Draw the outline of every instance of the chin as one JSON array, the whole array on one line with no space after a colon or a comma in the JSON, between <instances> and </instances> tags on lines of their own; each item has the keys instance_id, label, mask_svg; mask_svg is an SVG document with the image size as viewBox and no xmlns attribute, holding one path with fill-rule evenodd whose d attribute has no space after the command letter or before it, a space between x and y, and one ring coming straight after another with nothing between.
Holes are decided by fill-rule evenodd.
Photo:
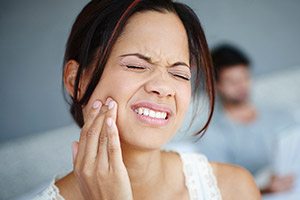
<instances>
[{"instance_id":1,"label":"chin","mask_svg":"<svg viewBox=\"0 0 300 200\"><path fill-rule=\"evenodd\" d=\"M169 131L161 129L159 130L152 128L146 127L142 129L136 130L132 128L128 130L128 129L122 132L120 132L120 139L123 147L124 145L128 148L131 148L139 150L146 151L158 150L169 141L174 134L175 132L169 130ZM121 125L120 128L122 127ZM120 129L123 130L125 129Z\"/></svg>"}]
</instances>

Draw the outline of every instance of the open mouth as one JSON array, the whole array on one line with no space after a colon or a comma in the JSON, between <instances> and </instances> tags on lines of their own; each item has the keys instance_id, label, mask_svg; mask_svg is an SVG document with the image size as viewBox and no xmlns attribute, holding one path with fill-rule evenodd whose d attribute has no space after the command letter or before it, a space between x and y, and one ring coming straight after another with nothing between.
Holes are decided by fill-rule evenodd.
<instances>
[{"instance_id":1,"label":"open mouth","mask_svg":"<svg viewBox=\"0 0 300 200\"><path fill-rule=\"evenodd\" d=\"M165 106L160 105L155 103L143 101L144 102L138 102L131 106L132 109L136 115L137 119L144 124L149 125L158 126L162 126L166 125L170 121L170 117L172 113L172 110L169 108Z\"/></svg>"},{"instance_id":2,"label":"open mouth","mask_svg":"<svg viewBox=\"0 0 300 200\"><path fill-rule=\"evenodd\" d=\"M168 113L166 112L155 111L151 109L142 107L140 107L133 110L139 115L148 116L152 118L159 119L167 120L168 118Z\"/></svg>"}]
</instances>

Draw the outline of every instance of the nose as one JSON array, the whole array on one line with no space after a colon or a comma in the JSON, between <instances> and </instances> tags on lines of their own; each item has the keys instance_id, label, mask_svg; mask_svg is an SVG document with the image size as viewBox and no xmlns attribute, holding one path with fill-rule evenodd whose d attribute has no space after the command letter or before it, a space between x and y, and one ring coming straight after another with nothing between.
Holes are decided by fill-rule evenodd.
<instances>
[{"instance_id":1,"label":"nose","mask_svg":"<svg viewBox=\"0 0 300 200\"><path fill-rule=\"evenodd\" d=\"M175 87L173 86L169 77L164 77L164 75L162 74L156 74L156 75L152 77L145 83L144 87L146 92L154 94L161 98L164 97L173 97L175 94Z\"/></svg>"}]
</instances>

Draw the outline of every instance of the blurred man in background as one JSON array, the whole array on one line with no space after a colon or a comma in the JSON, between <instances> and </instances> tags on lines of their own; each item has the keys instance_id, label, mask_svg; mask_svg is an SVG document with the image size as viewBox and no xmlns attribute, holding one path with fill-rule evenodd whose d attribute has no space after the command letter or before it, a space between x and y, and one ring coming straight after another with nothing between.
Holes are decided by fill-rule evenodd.
<instances>
[{"instance_id":1,"label":"blurred man in background","mask_svg":"<svg viewBox=\"0 0 300 200\"><path fill-rule=\"evenodd\" d=\"M261 174L265 175L266 171L270 172L270 168L272 164L274 156L274 145L277 133L289 124L289 117L285 116L283 112L278 112L253 104L250 99L251 78L250 69L250 61L241 51L234 47L229 45L221 45L212 50L212 57L215 70L216 87L218 94L217 108L211 125L207 132L199 142L198 146L203 153L207 155L210 160L236 164L247 168L257 179L258 184L262 191L271 193L290 190L294 183L294 177L289 174L280 176L272 172L268 177L268 180L263 179Z\"/></svg>"}]
</instances>

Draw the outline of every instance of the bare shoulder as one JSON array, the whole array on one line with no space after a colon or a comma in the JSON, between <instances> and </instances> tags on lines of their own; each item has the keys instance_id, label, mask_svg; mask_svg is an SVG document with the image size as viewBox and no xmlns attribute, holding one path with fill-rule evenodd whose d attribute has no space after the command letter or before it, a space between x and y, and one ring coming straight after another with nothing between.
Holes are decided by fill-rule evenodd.
<instances>
[{"instance_id":1,"label":"bare shoulder","mask_svg":"<svg viewBox=\"0 0 300 200\"><path fill-rule=\"evenodd\" d=\"M64 199L80 200L84 199L82 195L78 184L76 180L75 181L75 176L73 172L73 171L67 175L60 179L55 182L55 185L58 187L60 195L64 197Z\"/></svg>"},{"instance_id":2,"label":"bare shoulder","mask_svg":"<svg viewBox=\"0 0 300 200\"><path fill-rule=\"evenodd\" d=\"M252 176L247 170L241 167L233 165L227 164L216 163L212 162L211 165L213 169L215 175L223 198L225 200L229 199L232 200L238 199L249 200L260 200L261 196Z\"/></svg>"}]
</instances>

